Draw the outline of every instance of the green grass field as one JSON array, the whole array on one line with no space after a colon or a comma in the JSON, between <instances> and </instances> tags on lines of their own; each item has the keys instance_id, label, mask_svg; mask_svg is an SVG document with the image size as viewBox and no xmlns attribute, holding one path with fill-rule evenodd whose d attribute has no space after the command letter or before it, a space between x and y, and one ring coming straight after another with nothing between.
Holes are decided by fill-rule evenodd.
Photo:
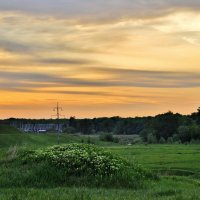
<instances>
[{"instance_id":1,"label":"green grass field","mask_svg":"<svg viewBox=\"0 0 200 200\"><path fill-rule=\"evenodd\" d=\"M111 188L79 187L49 187L13 187L9 186L9 187L3 185L3 179L12 179L4 172L12 170L9 163L5 161L7 152L11 146L17 145L17 148L25 148L36 149L45 146L49 146L57 144L57 136L53 134L43 135L24 134L12 128L4 126L5 127L0 126L0 189L0 200L4 200L11 199L15 200L19 199L36 200L56 199L83 200L131 200L135 199L146 200L152 200L156 199L171 200L195 200L200 199L200 145L140 145L126 146L94 141L97 145L102 146L107 150L126 159L130 162L134 163L136 162L160 174L160 180L155 180L147 181L142 188L134 189L120 189L109 187ZM70 143L87 141L87 138L81 138L80 136L62 135L59 143Z\"/></svg>"}]
</instances>

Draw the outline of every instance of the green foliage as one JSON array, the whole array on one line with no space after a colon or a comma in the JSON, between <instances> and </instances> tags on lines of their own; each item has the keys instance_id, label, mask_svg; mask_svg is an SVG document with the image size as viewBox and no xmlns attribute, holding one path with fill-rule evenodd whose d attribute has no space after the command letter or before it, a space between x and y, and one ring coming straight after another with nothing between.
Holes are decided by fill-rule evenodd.
<instances>
[{"instance_id":1,"label":"green foliage","mask_svg":"<svg viewBox=\"0 0 200 200\"><path fill-rule=\"evenodd\" d=\"M164 140L167 140L167 138L172 136L172 135L176 133L179 126L179 124L180 114L174 114L170 111L164 114L158 115L152 120L152 124L151 125L153 129L158 140L162 137L166 139Z\"/></svg>"},{"instance_id":2,"label":"green foliage","mask_svg":"<svg viewBox=\"0 0 200 200\"><path fill-rule=\"evenodd\" d=\"M66 173L72 175L70 174L77 175L85 174L100 175L106 175L110 176L122 170L127 164L126 162L119 158L114 157L111 153L104 151L100 148L93 145L81 144L68 144L70 145L58 146L54 146L47 148L34 151L25 151L21 153L20 158L25 162L29 162L31 161L36 162L47 161L51 165L56 167L65 169Z\"/></svg>"},{"instance_id":3,"label":"green foliage","mask_svg":"<svg viewBox=\"0 0 200 200\"><path fill-rule=\"evenodd\" d=\"M191 140L191 132L190 127L186 125L183 125L178 128L178 132L181 142L183 143L187 142Z\"/></svg>"},{"instance_id":4,"label":"green foliage","mask_svg":"<svg viewBox=\"0 0 200 200\"><path fill-rule=\"evenodd\" d=\"M166 142L165 138L161 137L159 141L160 144L165 144Z\"/></svg>"},{"instance_id":5,"label":"green foliage","mask_svg":"<svg viewBox=\"0 0 200 200\"><path fill-rule=\"evenodd\" d=\"M191 136L193 140L199 140L200 138L200 125L199 127L196 123L192 123L194 124L190 125Z\"/></svg>"},{"instance_id":6,"label":"green foliage","mask_svg":"<svg viewBox=\"0 0 200 200\"><path fill-rule=\"evenodd\" d=\"M99 136L99 138L101 141L112 142L114 141L114 138L112 134L110 133L101 132Z\"/></svg>"},{"instance_id":7,"label":"green foliage","mask_svg":"<svg viewBox=\"0 0 200 200\"><path fill-rule=\"evenodd\" d=\"M193 144L200 144L200 140L196 140L192 139L190 143Z\"/></svg>"},{"instance_id":8,"label":"green foliage","mask_svg":"<svg viewBox=\"0 0 200 200\"><path fill-rule=\"evenodd\" d=\"M179 143L180 142L181 143L180 139L178 134L174 134L172 138L174 143Z\"/></svg>"},{"instance_id":9,"label":"green foliage","mask_svg":"<svg viewBox=\"0 0 200 200\"><path fill-rule=\"evenodd\" d=\"M151 128L147 126L148 127L145 127L140 133L141 138L142 136L143 141L148 143L149 141L148 142L149 138L149 135L155 135L155 131Z\"/></svg>"},{"instance_id":10,"label":"green foliage","mask_svg":"<svg viewBox=\"0 0 200 200\"><path fill-rule=\"evenodd\" d=\"M120 141L121 140L117 137L114 137L113 140L114 143L119 143Z\"/></svg>"},{"instance_id":11,"label":"green foliage","mask_svg":"<svg viewBox=\"0 0 200 200\"><path fill-rule=\"evenodd\" d=\"M150 144L156 144L157 143L157 139L156 136L151 133L147 136L147 142Z\"/></svg>"},{"instance_id":12,"label":"green foliage","mask_svg":"<svg viewBox=\"0 0 200 200\"><path fill-rule=\"evenodd\" d=\"M167 142L169 144L173 144L173 141L174 143L173 137L168 137Z\"/></svg>"},{"instance_id":13,"label":"green foliage","mask_svg":"<svg viewBox=\"0 0 200 200\"><path fill-rule=\"evenodd\" d=\"M73 127L70 126L64 129L64 133L75 134L76 133L76 129Z\"/></svg>"},{"instance_id":14,"label":"green foliage","mask_svg":"<svg viewBox=\"0 0 200 200\"><path fill-rule=\"evenodd\" d=\"M113 185L113 184L117 187L136 187L137 183L139 187L145 179L150 178L151 180L155 176L149 171L145 170L139 165L135 163L134 165L129 164L128 162L120 158L113 155L113 154L103 150L102 148L99 148L94 145L82 144L71 144L67 145L59 146L54 146L42 149L34 150L22 151L18 157L22 164L31 165L36 165L35 168L40 174L40 178L44 175L48 177L48 181L52 181L50 177L58 182L64 182L76 184L78 183L87 185L92 183L96 185L106 186ZM53 176L52 178L52 171L56 171L57 177ZM78 177L76 179L72 177ZM70 179L67 182L66 179ZM40 171L43 173L41 175ZM80 182L80 177L81 179L81 183Z\"/></svg>"}]
</instances>

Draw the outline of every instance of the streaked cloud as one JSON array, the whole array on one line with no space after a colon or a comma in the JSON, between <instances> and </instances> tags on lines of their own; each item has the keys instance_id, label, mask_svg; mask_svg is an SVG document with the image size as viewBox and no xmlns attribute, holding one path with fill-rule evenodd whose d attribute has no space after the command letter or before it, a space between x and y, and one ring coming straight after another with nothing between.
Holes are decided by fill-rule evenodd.
<instances>
[{"instance_id":1,"label":"streaked cloud","mask_svg":"<svg viewBox=\"0 0 200 200\"><path fill-rule=\"evenodd\" d=\"M90 60L82 59L74 59L58 58L46 58L48 59L43 59L37 60L41 63L47 64L51 64L55 65L55 64L59 65L59 64L63 65L62 64L79 65L89 64L94 63Z\"/></svg>"},{"instance_id":2,"label":"streaked cloud","mask_svg":"<svg viewBox=\"0 0 200 200\"><path fill-rule=\"evenodd\" d=\"M3 0L0 3L0 9L3 11L13 11L30 13L34 14L51 15L59 17L66 17L73 20L90 21L108 22L108 21L124 19L147 17L161 16L177 9L196 10L200 9L200 4L198 0L185 1L185 0L129 0L114 0L106 1L96 0L92 1L86 0L61 0L57 1L51 0L42 0L44 1L34 0L27 1L25 0L11 0L7 1Z\"/></svg>"},{"instance_id":3,"label":"streaked cloud","mask_svg":"<svg viewBox=\"0 0 200 200\"><path fill-rule=\"evenodd\" d=\"M92 1L86 0L45 0L41 1L37 0L0 0L0 91L1 95L0 108L4 109L4 116L9 116L12 110L24 109L41 107L39 101L46 109L47 103L46 99L61 99L71 112L80 116L87 116L106 115L124 115L122 116L153 114L171 109L186 113L191 112L198 103L200 96L196 94L200 87L200 70L199 66L200 58L200 2L196 0L189 1L181 0L112 0L106 1L96 0ZM115 108L119 113L112 113ZM185 102L181 101L184 97ZM34 111L30 109L30 113ZM37 116L37 114L30 115Z\"/></svg>"},{"instance_id":4,"label":"streaked cloud","mask_svg":"<svg viewBox=\"0 0 200 200\"><path fill-rule=\"evenodd\" d=\"M1 90L10 90L22 92L24 89L24 92L31 92L38 93L42 92L45 93L45 88L47 93L76 94L98 95L97 87L133 87L156 88L187 88L200 87L200 73L187 73L181 72L181 73L165 71L150 71L127 69L105 68L85 68L85 69L89 75L92 71L94 75L95 73L109 76L109 78L100 79L82 78L76 78L68 77L67 74L63 74L63 76L50 75L38 73L8 72L0 71ZM81 88L86 88L86 91L82 92L76 92ZM67 87L74 87L72 92L67 91ZM99 92L99 95L104 95L109 93ZM87 91L87 87L90 87L90 92ZM58 90L52 89L50 88L55 88Z\"/></svg>"}]
</instances>

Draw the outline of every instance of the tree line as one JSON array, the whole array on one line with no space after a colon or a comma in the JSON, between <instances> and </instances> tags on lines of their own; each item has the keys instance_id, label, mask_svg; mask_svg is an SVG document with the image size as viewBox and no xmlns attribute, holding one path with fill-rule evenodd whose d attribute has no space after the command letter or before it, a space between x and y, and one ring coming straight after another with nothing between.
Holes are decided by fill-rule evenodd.
<instances>
[{"instance_id":1,"label":"tree line","mask_svg":"<svg viewBox=\"0 0 200 200\"><path fill-rule=\"evenodd\" d=\"M143 141L149 143L181 143L200 142L200 107L198 110L190 115L183 115L176 113L170 111L166 113L157 115L154 117L144 117L126 118L122 118L117 116L109 118L106 117L89 119L76 119L75 117L71 117L68 119L60 119L59 123L64 124L64 133L68 133L72 134L79 133L87 135L97 134L101 134L106 133L112 135L140 135ZM44 119L39 120L27 119L20 119L10 118L12 119L2 120L0 123L6 123L14 125L19 128L21 124L48 124L57 123L57 121L53 119L46 120Z\"/></svg>"}]
</instances>

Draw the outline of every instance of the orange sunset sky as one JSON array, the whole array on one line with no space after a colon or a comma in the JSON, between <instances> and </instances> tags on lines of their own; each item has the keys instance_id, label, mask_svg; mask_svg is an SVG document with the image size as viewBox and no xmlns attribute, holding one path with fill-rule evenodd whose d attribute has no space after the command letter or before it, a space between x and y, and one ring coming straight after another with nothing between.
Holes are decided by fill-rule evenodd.
<instances>
[{"instance_id":1,"label":"orange sunset sky","mask_svg":"<svg viewBox=\"0 0 200 200\"><path fill-rule=\"evenodd\" d=\"M63 113L66 117L75 116L79 118L88 117L114 116L118 115L123 117L155 115L169 110L185 114L193 112L200 106L200 0L194 0L189 1L183 0L112 0L106 1L96 0L0 0L0 118L16 117L37 118L50 118L53 113L52 109L58 100L64 109Z\"/></svg>"}]
</instances>

